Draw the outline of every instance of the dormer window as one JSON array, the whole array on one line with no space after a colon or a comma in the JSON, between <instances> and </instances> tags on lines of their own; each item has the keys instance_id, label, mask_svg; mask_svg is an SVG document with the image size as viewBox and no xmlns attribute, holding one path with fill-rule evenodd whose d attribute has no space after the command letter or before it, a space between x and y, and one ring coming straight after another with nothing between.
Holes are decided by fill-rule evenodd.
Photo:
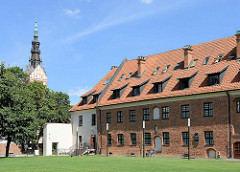
<instances>
[{"instance_id":1,"label":"dormer window","mask_svg":"<svg viewBox=\"0 0 240 172\"><path fill-rule=\"evenodd\" d=\"M191 62L189 67L191 68L195 67L198 61L198 59L196 59Z\"/></svg>"},{"instance_id":2,"label":"dormer window","mask_svg":"<svg viewBox=\"0 0 240 172\"><path fill-rule=\"evenodd\" d=\"M132 96L136 96L140 95L143 90L150 79L147 80L139 84L135 84L131 86L132 88Z\"/></svg>"},{"instance_id":3,"label":"dormer window","mask_svg":"<svg viewBox=\"0 0 240 172\"><path fill-rule=\"evenodd\" d=\"M179 64L178 62L174 69L175 70L179 69L181 62Z\"/></svg>"},{"instance_id":4,"label":"dormer window","mask_svg":"<svg viewBox=\"0 0 240 172\"><path fill-rule=\"evenodd\" d=\"M224 54L219 54L216 60L215 59L215 63L217 63L221 61L223 57Z\"/></svg>"},{"instance_id":5,"label":"dormer window","mask_svg":"<svg viewBox=\"0 0 240 172\"><path fill-rule=\"evenodd\" d=\"M113 99L121 98L120 97L120 90L118 88L117 90L113 90Z\"/></svg>"},{"instance_id":6,"label":"dormer window","mask_svg":"<svg viewBox=\"0 0 240 172\"><path fill-rule=\"evenodd\" d=\"M113 91L112 98L112 99L116 99L121 97L121 96L125 90L129 83L126 84L122 85L124 84L120 84L112 89L111 91Z\"/></svg>"},{"instance_id":7,"label":"dormer window","mask_svg":"<svg viewBox=\"0 0 240 172\"><path fill-rule=\"evenodd\" d=\"M154 86L154 93L158 93L162 92L162 83L155 83Z\"/></svg>"},{"instance_id":8,"label":"dormer window","mask_svg":"<svg viewBox=\"0 0 240 172\"><path fill-rule=\"evenodd\" d=\"M157 74L157 73L160 68L161 67L156 67L153 73L152 74L153 76Z\"/></svg>"},{"instance_id":9,"label":"dormer window","mask_svg":"<svg viewBox=\"0 0 240 172\"><path fill-rule=\"evenodd\" d=\"M181 90L185 89L190 88L191 85L195 77L198 72L199 71L191 72L193 71L188 71L182 76L180 77L182 78L178 78L179 80L179 90Z\"/></svg>"},{"instance_id":10,"label":"dormer window","mask_svg":"<svg viewBox=\"0 0 240 172\"><path fill-rule=\"evenodd\" d=\"M203 64L201 65L207 65L208 61L209 61L210 57L206 57L204 60Z\"/></svg>"},{"instance_id":11,"label":"dormer window","mask_svg":"<svg viewBox=\"0 0 240 172\"><path fill-rule=\"evenodd\" d=\"M183 78L185 79L180 79L180 88L178 89L182 90L188 88L189 88L189 78Z\"/></svg>"},{"instance_id":12,"label":"dormer window","mask_svg":"<svg viewBox=\"0 0 240 172\"><path fill-rule=\"evenodd\" d=\"M215 66L207 73L208 77L208 86L218 85L222 83L221 82L223 78L228 67L228 65L223 68L222 68L221 64L220 66L218 65L216 66Z\"/></svg>"},{"instance_id":13,"label":"dormer window","mask_svg":"<svg viewBox=\"0 0 240 172\"><path fill-rule=\"evenodd\" d=\"M140 87L138 86L134 87L133 86L133 91L132 95L135 96L141 95L140 94Z\"/></svg>"},{"instance_id":14,"label":"dormer window","mask_svg":"<svg viewBox=\"0 0 240 172\"><path fill-rule=\"evenodd\" d=\"M170 64L169 66L168 64L162 72L163 74L167 72L170 67Z\"/></svg>"},{"instance_id":15,"label":"dormer window","mask_svg":"<svg viewBox=\"0 0 240 172\"><path fill-rule=\"evenodd\" d=\"M83 97L82 100L82 105L87 104L87 97Z\"/></svg>"},{"instance_id":16,"label":"dormer window","mask_svg":"<svg viewBox=\"0 0 240 172\"><path fill-rule=\"evenodd\" d=\"M220 84L219 75L221 74L217 73L214 73L216 74L212 74L208 75L208 84L209 86L213 85L217 85Z\"/></svg>"},{"instance_id":17,"label":"dormer window","mask_svg":"<svg viewBox=\"0 0 240 172\"><path fill-rule=\"evenodd\" d=\"M96 103L98 100L99 94L95 94L94 96L93 94L93 103Z\"/></svg>"},{"instance_id":18,"label":"dormer window","mask_svg":"<svg viewBox=\"0 0 240 172\"><path fill-rule=\"evenodd\" d=\"M127 76L125 80L130 79L131 75L132 77L132 72L130 72L128 76Z\"/></svg>"},{"instance_id":19,"label":"dormer window","mask_svg":"<svg viewBox=\"0 0 240 172\"><path fill-rule=\"evenodd\" d=\"M118 80L119 81L121 81L124 76L124 74L122 74Z\"/></svg>"}]
</instances>

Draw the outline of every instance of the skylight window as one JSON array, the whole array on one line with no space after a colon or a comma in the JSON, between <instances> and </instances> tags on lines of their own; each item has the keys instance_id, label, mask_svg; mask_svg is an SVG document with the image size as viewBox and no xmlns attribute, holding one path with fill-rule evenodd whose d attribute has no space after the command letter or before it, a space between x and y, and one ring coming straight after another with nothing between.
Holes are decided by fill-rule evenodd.
<instances>
[{"instance_id":1,"label":"skylight window","mask_svg":"<svg viewBox=\"0 0 240 172\"><path fill-rule=\"evenodd\" d=\"M209 61L210 57L206 57L204 60L203 64L201 65L207 65L208 61Z\"/></svg>"},{"instance_id":2,"label":"skylight window","mask_svg":"<svg viewBox=\"0 0 240 172\"><path fill-rule=\"evenodd\" d=\"M175 70L179 69L181 62L179 63L177 63L176 67L173 69Z\"/></svg>"},{"instance_id":3,"label":"skylight window","mask_svg":"<svg viewBox=\"0 0 240 172\"><path fill-rule=\"evenodd\" d=\"M127 75L126 80L130 78L132 76L132 72L130 72L128 76Z\"/></svg>"},{"instance_id":4,"label":"skylight window","mask_svg":"<svg viewBox=\"0 0 240 172\"><path fill-rule=\"evenodd\" d=\"M110 78L108 78L108 80L107 78L103 84L104 85L108 84L110 80Z\"/></svg>"},{"instance_id":5,"label":"skylight window","mask_svg":"<svg viewBox=\"0 0 240 172\"><path fill-rule=\"evenodd\" d=\"M221 61L223 57L223 54L219 54L216 60L215 59L215 63L217 63Z\"/></svg>"},{"instance_id":6,"label":"skylight window","mask_svg":"<svg viewBox=\"0 0 240 172\"><path fill-rule=\"evenodd\" d=\"M121 81L124 75L123 73L118 80L119 81Z\"/></svg>"},{"instance_id":7,"label":"skylight window","mask_svg":"<svg viewBox=\"0 0 240 172\"><path fill-rule=\"evenodd\" d=\"M198 59L193 60L190 64L190 68L195 67L198 61Z\"/></svg>"},{"instance_id":8,"label":"skylight window","mask_svg":"<svg viewBox=\"0 0 240 172\"><path fill-rule=\"evenodd\" d=\"M167 67L162 71L162 73L166 73L170 67L170 65L165 66Z\"/></svg>"},{"instance_id":9,"label":"skylight window","mask_svg":"<svg viewBox=\"0 0 240 172\"><path fill-rule=\"evenodd\" d=\"M160 68L161 67L156 67L153 73L152 74L153 76L157 74L157 73Z\"/></svg>"}]
</instances>

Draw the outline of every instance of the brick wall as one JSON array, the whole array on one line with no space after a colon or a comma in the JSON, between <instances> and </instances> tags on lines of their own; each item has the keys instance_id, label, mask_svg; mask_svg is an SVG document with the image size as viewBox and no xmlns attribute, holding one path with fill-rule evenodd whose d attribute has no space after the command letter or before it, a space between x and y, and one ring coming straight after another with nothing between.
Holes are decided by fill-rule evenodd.
<instances>
[{"instance_id":1,"label":"brick wall","mask_svg":"<svg viewBox=\"0 0 240 172\"><path fill-rule=\"evenodd\" d=\"M181 156L185 153L187 153L188 147L183 145L182 132L188 132L187 119L182 119L181 114L181 105L189 104L191 121L190 136L191 142L191 155L198 157L208 157L208 150L215 150L216 154L220 153L223 158L227 158L229 154L229 135L228 112L228 100L227 95L220 97L211 97L207 98L176 101L130 107L118 108L119 109L102 110L101 115L102 113L102 153L105 154L106 150L106 132L105 128L106 124L106 113L111 113L111 122L109 126L109 134L111 134L112 140L112 145L107 147L109 148L108 152L115 154L121 154L125 155L129 153L134 153L140 155L142 152L142 129L143 109L149 108L150 112L150 120L146 122L146 127L145 132L151 133L151 146L146 146L146 150L150 149L155 147L154 140L156 137L160 137L163 144L163 132L169 132L170 141L170 145L162 145L162 151L157 153L157 154L165 156ZM233 135L232 140L232 144L237 141L240 141L239 133L240 129L239 124L240 118L240 114L236 114L236 105L234 102L238 96L231 96L232 131ZM213 117L204 117L204 103L212 101L213 109ZM213 131L213 135L214 145L205 145L205 131ZM163 120L161 109L164 106L169 106L169 120ZM160 120L153 120L153 110L156 106L160 109ZM117 134L124 134L124 146L118 146L117 139ZM130 122L129 110L136 110L136 122ZM132 133L136 133L137 137L137 145L132 147L130 135ZM117 111L123 111L123 123L117 123ZM194 138L194 134L199 133L199 143L195 145ZM98 137L98 145L100 150L101 137ZM154 126L158 126L158 131L155 133ZM98 119L98 131L100 131L100 123Z\"/></svg>"},{"instance_id":2,"label":"brick wall","mask_svg":"<svg viewBox=\"0 0 240 172\"><path fill-rule=\"evenodd\" d=\"M17 154L21 154L21 149L18 147L19 146L13 143L10 144L10 149L9 153ZM5 155L6 151L6 144L5 143L1 143L0 146L0 155Z\"/></svg>"}]
</instances>

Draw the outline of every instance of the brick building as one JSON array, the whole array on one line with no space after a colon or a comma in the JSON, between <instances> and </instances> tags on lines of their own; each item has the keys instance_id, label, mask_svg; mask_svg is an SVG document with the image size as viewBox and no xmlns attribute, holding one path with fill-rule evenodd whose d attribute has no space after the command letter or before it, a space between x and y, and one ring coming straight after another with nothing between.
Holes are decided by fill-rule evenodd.
<instances>
[{"instance_id":1,"label":"brick building","mask_svg":"<svg viewBox=\"0 0 240 172\"><path fill-rule=\"evenodd\" d=\"M236 35L196 45L187 45L183 48L143 57L142 55L136 59L130 60L125 59L118 67L114 66L106 76L95 86L87 93L83 95L81 101L70 110L72 114L73 136L73 143L76 143L76 148L83 144L92 148L96 148L99 153L105 154L108 143L108 152L114 154L134 154L141 155L143 151L143 119L145 122L145 145L146 150L154 149L158 155L169 156L181 156L187 153L189 138L190 140L191 156L200 157L215 157L219 155L224 158L240 158L240 71L240 31ZM191 120L190 137L188 137L188 117ZM109 123L109 130L106 132L106 123Z\"/></svg>"}]
</instances>

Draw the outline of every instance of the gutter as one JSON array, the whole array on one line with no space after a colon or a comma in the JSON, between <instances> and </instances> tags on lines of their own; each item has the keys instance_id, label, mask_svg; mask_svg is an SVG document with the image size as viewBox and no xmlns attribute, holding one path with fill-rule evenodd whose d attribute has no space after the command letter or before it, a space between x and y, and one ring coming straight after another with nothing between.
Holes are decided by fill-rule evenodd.
<instances>
[{"instance_id":1,"label":"gutter","mask_svg":"<svg viewBox=\"0 0 240 172\"><path fill-rule=\"evenodd\" d=\"M229 91L226 91L226 92L228 99L228 118L229 132L229 157L231 160L232 156L232 144L231 140L232 134L231 129L232 131L231 120L231 111L230 106L231 108L230 103L230 96Z\"/></svg>"},{"instance_id":2,"label":"gutter","mask_svg":"<svg viewBox=\"0 0 240 172\"><path fill-rule=\"evenodd\" d=\"M125 57L119 66L118 69L117 69L112 77L109 82L104 89L97 102L95 107L97 111L97 108L100 112L99 116L100 126L100 140L101 138L100 145L100 151L99 153L101 156L102 152L102 115L101 110L98 106L101 100L110 86L111 86L112 83L115 79L118 74L119 73L126 62L127 61L127 57L126 59Z\"/></svg>"}]
</instances>

